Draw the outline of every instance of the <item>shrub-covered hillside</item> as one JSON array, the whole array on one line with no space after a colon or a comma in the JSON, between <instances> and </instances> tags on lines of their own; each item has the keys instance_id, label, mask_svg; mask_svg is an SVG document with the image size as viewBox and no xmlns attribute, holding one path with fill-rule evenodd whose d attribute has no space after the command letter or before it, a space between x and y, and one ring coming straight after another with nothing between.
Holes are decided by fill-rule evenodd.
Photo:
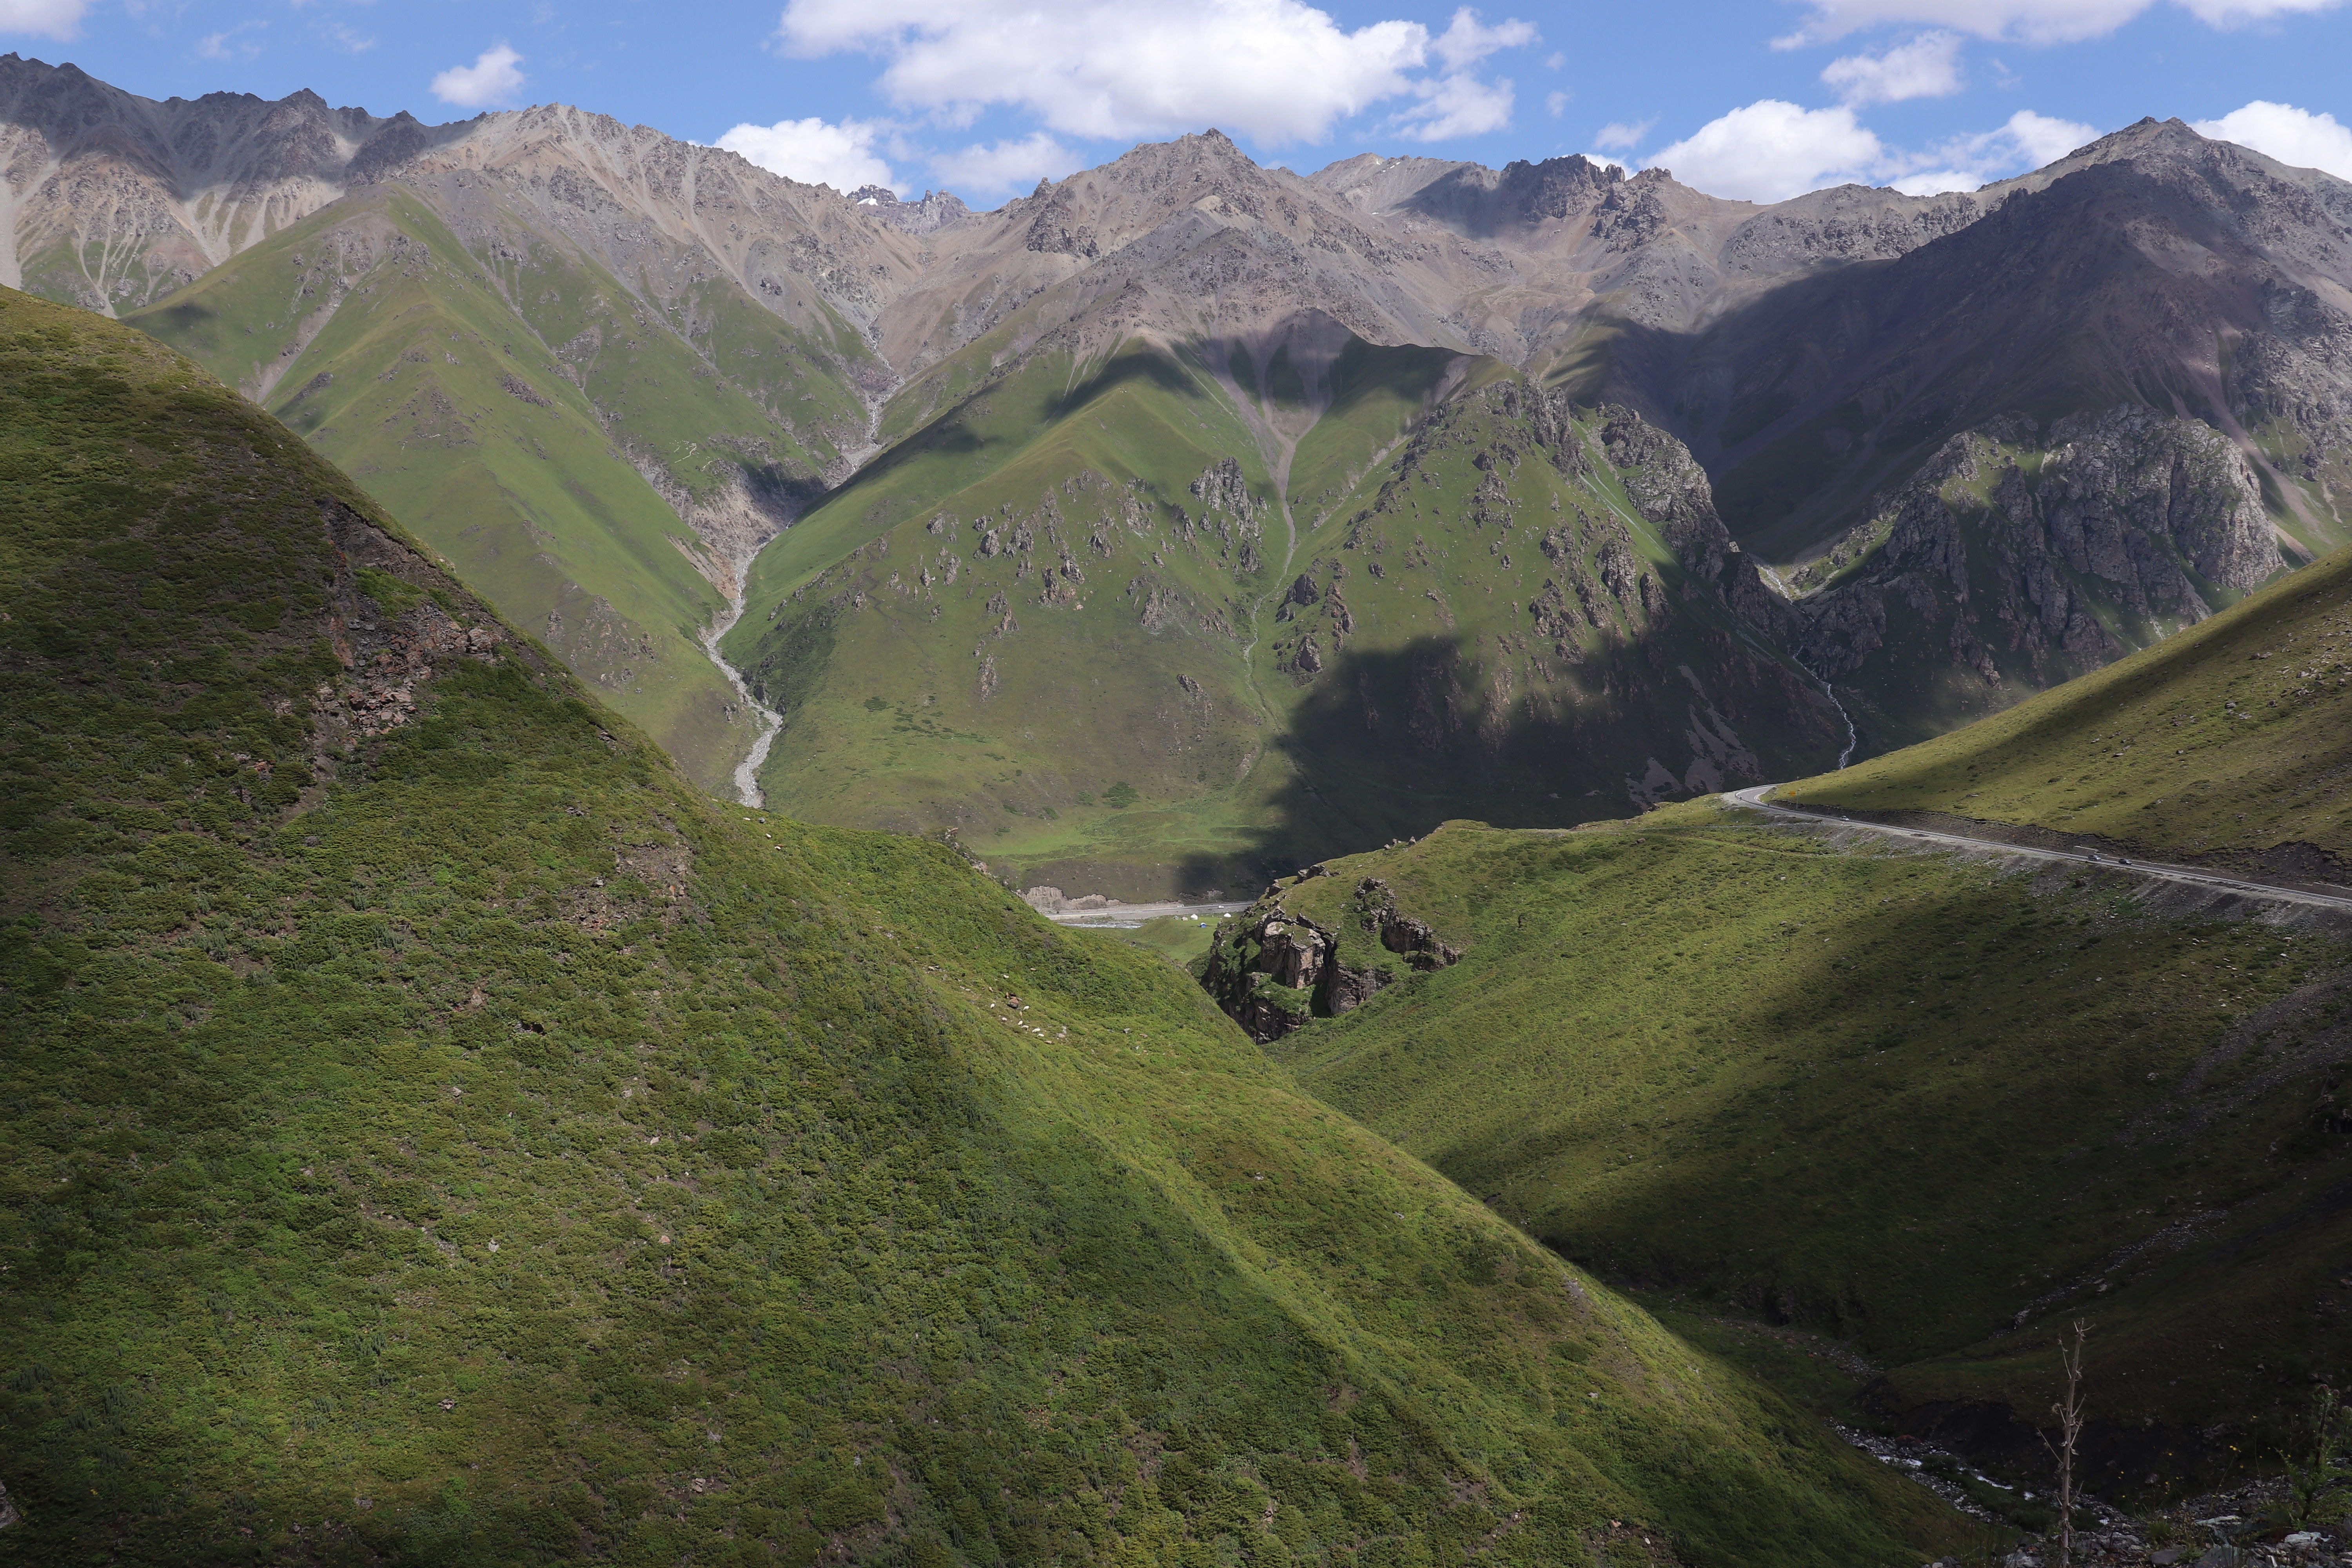
<instances>
[{"instance_id":1,"label":"shrub-covered hillside","mask_svg":"<svg viewBox=\"0 0 2352 1568\"><path fill-rule=\"evenodd\" d=\"M1530 1244L1425 1168L1297 1091L1166 964L1118 942L1054 930L935 844L794 826L710 803L295 439L181 358L98 317L0 292L0 763L8 770L0 889L0 1475L24 1521L0 1533L0 1560L115 1563L1581 1563L1645 1538L1692 1564L1915 1563L1946 1528L1936 1505Z\"/></svg>"},{"instance_id":2,"label":"shrub-covered hillside","mask_svg":"<svg viewBox=\"0 0 2352 1568\"><path fill-rule=\"evenodd\" d=\"M1816 681L1733 607L1780 603L1743 561L1715 510L1705 473L1679 444L1624 407L1578 408L1488 359L1370 344L1330 323L1330 336L1274 347L1203 342L1181 353L1128 342L1102 359L1044 352L999 373L860 472L764 552L750 577L749 608L723 645L785 724L761 774L770 794L821 822L959 834L996 869L1029 882L1138 900L1250 888L1315 858L1423 831L1455 815L1516 826L1565 825L1724 786L1797 774L1834 762L1845 730ZM937 392L951 362L900 397ZM960 356L977 374L984 339Z\"/></svg>"}]
</instances>

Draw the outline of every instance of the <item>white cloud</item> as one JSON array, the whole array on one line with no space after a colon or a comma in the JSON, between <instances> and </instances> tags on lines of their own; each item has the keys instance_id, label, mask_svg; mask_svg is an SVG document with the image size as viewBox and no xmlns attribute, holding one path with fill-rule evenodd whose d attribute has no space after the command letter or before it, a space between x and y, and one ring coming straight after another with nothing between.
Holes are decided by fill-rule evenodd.
<instances>
[{"instance_id":1,"label":"white cloud","mask_svg":"<svg viewBox=\"0 0 2352 1568\"><path fill-rule=\"evenodd\" d=\"M2039 168L2069 154L2096 139L2100 132L2093 126L2021 110L2011 116L2002 131L2012 140L2027 168Z\"/></svg>"},{"instance_id":2,"label":"white cloud","mask_svg":"<svg viewBox=\"0 0 2352 1568\"><path fill-rule=\"evenodd\" d=\"M846 121L835 124L813 117L770 125L739 124L719 138L715 145L736 153L769 171L806 184L827 184L845 195L870 184L896 189L895 175L874 144L889 128L875 122Z\"/></svg>"},{"instance_id":3,"label":"white cloud","mask_svg":"<svg viewBox=\"0 0 2352 1568\"><path fill-rule=\"evenodd\" d=\"M1813 16L1798 32L1774 42L1778 48L1834 40L1871 27L1908 24L1947 27L1987 39L2011 39L2038 45L2078 41L2108 36L2151 7L2157 0L1811 0ZM2228 27L2286 15L2311 13L2333 8L2341 0L2179 0L2185 9L2211 26Z\"/></svg>"},{"instance_id":4,"label":"white cloud","mask_svg":"<svg viewBox=\"0 0 2352 1568\"><path fill-rule=\"evenodd\" d=\"M195 45L195 53L202 58L218 61L257 58L262 50L258 42L239 38L242 34L266 26L266 22L247 21L231 28L205 37Z\"/></svg>"},{"instance_id":5,"label":"white cloud","mask_svg":"<svg viewBox=\"0 0 2352 1568\"><path fill-rule=\"evenodd\" d=\"M1720 117L1689 137L1635 163L1666 167L1682 183L1713 195L1769 203L1847 181L1886 185L1916 196L1973 189L2052 163L2098 137L2095 127L2021 110L1993 131L1951 137L1916 151L1885 143L1847 108L1808 110L1769 99ZM1649 128L1612 125L1596 137L1597 145L1632 147Z\"/></svg>"},{"instance_id":6,"label":"white cloud","mask_svg":"<svg viewBox=\"0 0 2352 1568\"><path fill-rule=\"evenodd\" d=\"M1553 118L1560 117L1571 100L1571 95L1564 90L1556 90L1548 94L1545 100L1546 111Z\"/></svg>"},{"instance_id":7,"label":"white cloud","mask_svg":"<svg viewBox=\"0 0 2352 1568\"><path fill-rule=\"evenodd\" d=\"M1462 70L1505 48L1524 47L1538 41L1539 35L1532 24L1511 19L1491 28L1480 23L1476 10L1464 5L1456 11L1446 32L1435 40L1431 47L1451 70Z\"/></svg>"},{"instance_id":8,"label":"white cloud","mask_svg":"<svg viewBox=\"0 0 2352 1568\"><path fill-rule=\"evenodd\" d=\"M2333 8L2341 0L2181 0L2186 8L2204 21L2218 27L2229 27L2268 19L2283 15L2307 14Z\"/></svg>"},{"instance_id":9,"label":"white cloud","mask_svg":"<svg viewBox=\"0 0 2352 1568\"><path fill-rule=\"evenodd\" d=\"M89 0L0 0L0 33L30 33L63 41L72 39L79 35L79 25Z\"/></svg>"},{"instance_id":10,"label":"white cloud","mask_svg":"<svg viewBox=\"0 0 2352 1568\"><path fill-rule=\"evenodd\" d=\"M1764 203L1776 202L1829 184L1865 177L1885 155L1881 142L1845 107L1808 110L1783 100L1764 100L1727 113L1645 161L1669 168L1679 182L1712 195Z\"/></svg>"},{"instance_id":11,"label":"white cloud","mask_svg":"<svg viewBox=\"0 0 2352 1568\"><path fill-rule=\"evenodd\" d=\"M1465 6L1457 10L1447 31L1433 41L1430 50L1448 68L1441 78L1417 79L1410 89L1419 101L1398 113L1391 122L1402 134L1426 142L1493 132L1508 126L1514 101L1513 84L1507 79L1484 80L1473 74L1472 67L1504 48L1523 47L1538 40L1533 25L1513 19L1490 28L1478 22L1476 11Z\"/></svg>"},{"instance_id":12,"label":"white cloud","mask_svg":"<svg viewBox=\"0 0 2352 1568\"><path fill-rule=\"evenodd\" d=\"M1593 142L1597 147L1629 151L1637 146L1655 125L1657 120L1654 117L1638 122L1610 122L1594 134Z\"/></svg>"},{"instance_id":13,"label":"white cloud","mask_svg":"<svg viewBox=\"0 0 2352 1568\"><path fill-rule=\"evenodd\" d=\"M861 50L887 59L879 84L894 101L963 124L994 103L1026 109L1060 133L1119 139L1215 125L1266 143L1320 139L1334 121L1391 99L1418 98L1403 118L1421 137L1456 133L1457 124L1492 129L1509 110L1508 89L1478 82L1470 73L1477 62L1500 50L1535 42L1535 28L1517 20L1486 26L1465 6L1439 37L1417 21L1384 20L1346 31L1327 13L1297 0L1167 0L1143 6L1122 0L788 0L779 35L789 52L808 57Z\"/></svg>"},{"instance_id":14,"label":"white cloud","mask_svg":"<svg viewBox=\"0 0 2352 1568\"><path fill-rule=\"evenodd\" d=\"M2346 179L2352 179L2352 130L2327 113L2313 113L2295 107L2257 100L2218 119L2195 122L2194 129L2204 136L2233 142L2293 166L2320 169Z\"/></svg>"},{"instance_id":15,"label":"white cloud","mask_svg":"<svg viewBox=\"0 0 2352 1568\"><path fill-rule=\"evenodd\" d=\"M446 103L463 108L482 108L511 100L519 95L527 79L518 68L524 58L502 42L483 52L471 67L457 67L440 72L431 80L430 90Z\"/></svg>"},{"instance_id":16,"label":"white cloud","mask_svg":"<svg viewBox=\"0 0 2352 1568\"><path fill-rule=\"evenodd\" d=\"M356 55L376 47L377 40L374 37L359 34L346 25L337 22L326 24L319 28L319 34L329 46L341 52Z\"/></svg>"},{"instance_id":17,"label":"white cloud","mask_svg":"<svg viewBox=\"0 0 2352 1568\"><path fill-rule=\"evenodd\" d=\"M1893 187L1910 195L1930 195L1950 191L1975 190L1987 184L2047 165L2097 138L2095 127L2021 110L1996 131L1950 138L1916 154L1895 153L1882 165L1881 175L1894 175Z\"/></svg>"},{"instance_id":18,"label":"white cloud","mask_svg":"<svg viewBox=\"0 0 2352 1568\"><path fill-rule=\"evenodd\" d=\"M1418 82L1413 89L1420 101L1394 116L1391 124L1401 134L1425 142L1493 132L1509 125L1514 100L1513 86L1509 80L1485 81L1467 73L1451 73L1436 80Z\"/></svg>"},{"instance_id":19,"label":"white cloud","mask_svg":"<svg viewBox=\"0 0 2352 1568\"><path fill-rule=\"evenodd\" d=\"M982 197L1032 187L1039 179L1055 180L1080 167L1084 160L1042 130L1018 141L1001 142L992 145L977 144L930 159L930 166L947 188L957 190L960 195Z\"/></svg>"},{"instance_id":20,"label":"white cloud","mask_svg":"<svg viewBox=\"0 0 2352 1568\"><path fill-rule=\"evenodd\" d=\"M1851 106L1903 101L1921 98L1950 96L1962 89L1959 58L1964 40L1956 33L1935 30L1876 56L1863 54L1836 58L1822 73L1821 79Z\"/></svg>"}]
</instances>

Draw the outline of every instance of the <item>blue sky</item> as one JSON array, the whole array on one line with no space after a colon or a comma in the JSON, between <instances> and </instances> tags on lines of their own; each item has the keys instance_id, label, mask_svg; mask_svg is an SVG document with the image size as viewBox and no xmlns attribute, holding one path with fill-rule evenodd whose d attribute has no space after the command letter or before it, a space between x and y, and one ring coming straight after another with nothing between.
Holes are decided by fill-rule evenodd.
<instances>
[{"instance_id":1,"label":"blue sky","mask_svg":"<svg viewBox=\"0 0 2352 1568\"><path fill-rule=\"evenodd\" d=\"M156 98L231 89L272 97L310 87L332 102L440 121L535 102L567 101L697 142L721 142L782 173L833 184L950 188L981 207L1149 140L1217 124L1262 160L1306 170L1365 151L1502 162L1582 152L1671 167L1685 182L1723 195L1766 201L1849 178L1919 191L1968 187L2033 166L2143 115L2179 116L2294 163L2352 174L2352 6L2342 0L1759 0L1591 5L1494 0L1475 10L1403 0L0 0L0 48L79 65L101 79Z\"/></svg>"}]
</instances>

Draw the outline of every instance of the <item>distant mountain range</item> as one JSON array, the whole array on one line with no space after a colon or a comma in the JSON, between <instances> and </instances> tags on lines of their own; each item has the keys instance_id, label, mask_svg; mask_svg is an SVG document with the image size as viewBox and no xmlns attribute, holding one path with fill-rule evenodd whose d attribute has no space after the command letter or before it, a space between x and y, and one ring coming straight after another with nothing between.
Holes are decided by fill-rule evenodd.
<instances>
[{"instance_id":1,"label":"distant mountain range","mask_svg":"<svg viewBox=\"0 0 2352 1568\"><path fill-rule=\"evenodd\" d=\"M1215 132L1145 147L990 212L795 184L726 153L557 106L443 125L225 93L155 104L62 68L0 58L0 153L11 204L0 280L121 315L185 350L290 424L720 791L761 728L698 643L748 596L724 647L786 721L759 775L773 804L820 820L959 832L1010 876L1113 892L1195 892L1453 816L1568 822L1744 779L1832 764L1857 724L1860 755L1935 733L2188 626L2345 536L2352 491L2352 184L2147 120L2021 179L1932 199L1846 186L1762 208L1572 157L1507 167L1358 156L1306 176L1258 165Z\"/></svg>"}]
</instances>

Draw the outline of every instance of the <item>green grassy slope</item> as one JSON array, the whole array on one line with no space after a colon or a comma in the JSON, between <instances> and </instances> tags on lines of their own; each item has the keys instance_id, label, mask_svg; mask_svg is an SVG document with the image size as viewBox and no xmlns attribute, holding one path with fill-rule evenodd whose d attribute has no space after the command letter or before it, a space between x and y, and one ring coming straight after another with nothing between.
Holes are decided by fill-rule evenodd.
<instances>
[{"instance_id":1,"label":"green grassy slope","mask_svg":"<svg viewBox=\"0 0 2352 1568\"><path fill-rule=\"evenodd\" d=\"M1979 723L1934 741L1783 789L1790 800L1850 808L1931 811L2099 837L2156 855L2267 860L2279 869L2334 876L2352 847L2342 790L2352 745L2345 721L2352 699L2352 552L2337 552L2170 640Z\"/></svg>"},{"instance_id":2,"label":"green grassy slope","mask_svg":"<svg viewBox=\"0 0 2352 1568\"><path fill-rule=\"evenodd\" d=\"M1318 597L1268 627L1268 649L1289 703L1282 745L1310 785L1358 830L1340 838L1350 847L1425 830L1448 816L1471 816L1500 825L1569 823L1621 814L1630 805L1703 792L1795 761L1833 758L1836 719L1802 676L1736 620L1724 602L1725 558L1700 472L1675 445L1621 410L1579 410L1539 398L1517 378L1498 378L1447 402L1333 506L1297 554ZM1310 673L1300 655L1311 642L1325 668Z\"/></svg>"},{"instance_id":3,"label":"green grassy slope","mask_svg":"<svg viewBox=\"0 0 2352 1568\"><path fill-rule=\"evenodd\" d=\"M474 255L416 192L374 186L290 227L131 320L261 400L448 559L508 616L530 627L709 787L722 791L754 731L725 679L699 650L698 632L724 608L725 553L699 539L677 509L740 514L784 510L839 453L824 430L863 422L838 368L740 293L696 301L699 346L574 249L512 220ZM802 440L770 405L789 408L809 427Z\"/></svg>"},{"instance_id":4,"label":"green grassy slope","mask_svg":"<svg viewBox=\"0 0 2352 1568\"><path fill-rule=\"evenodd\" d=\"M2352 1240L2341 1201L2352 1163L2334 1106L2346 1055L2340 932L2167 915L2127 879L2049 875L1849 845L1696 803L1570 834L1506 833L1455 824L1412 847L1340 860L1277 893L1283 907L1339 932L1341 963L1389 969L1394 983L1341 1017L1315 1020L1271 1047L1308 1088L1421 1156L1554 1247L1609 1276L1685 1293L1711 1310L1832 1331L1893 1369L1881 1394L1913 1432L1956 1406L2039 1416L2050 1399L2052 1325L2091 1316L2096 1484L2128 1497L2151 1471L2172 1480L2245 1462L2249 1421L2297 1399L2308 1375L2352 1371L2336 1301ZM1454 966L1417 976L1384 951L1355 911L1367 876L1466 955Z\"/></svg>"},{"instance_id":5,"label":"green grassy slope","mask_svg":"<svg viewBox=\"0 0 2352 1568\"><path fill-rule=\"evenodd\" d=\"M28 1563L436 1562L1579 1563L1654 1537L1691 1564L1911 1563L1952 1539L1936 1504L1521 1238L1439 1177L1297 1090L1159 958L1045 924L935 844L804 826L710 803L531 641L504 626L296 438L152 341L90 315L0 292L0 763L14 781L0 824L0 1469L25 1521L0 1536L0 1558Z\"/></svg>"},{"instance_id":6,"label":"green grassy slope","mask_svg":"<svg viewBox=\"0 0 2352 1568\"><path fill-rule=\"evenodd\" d=\"M1290 500L1301 523L1312 522L1329 514L1428 413L1432 401L1447 389L1450 372L1460 384L1476 387L1507 377L1508 370L1498 362L1459 355L1445 350L1413 345L1380 347L1350 336L1335 360L1321 392L1328 400L1300 440L1290 470ZM1280 412L1285 405L1272 389L1286 379L1271 363L1259 392Z\"/></svg>"},{"instance_id":7,"label":"green grassy slope","mask_svg":"<svg viewBox=\"0 0 2352 1568\"><path fill-rule=\"evenodd\" d=\"M1133 346L1093 363L1039 353L888 451L763 552L751 575L748 613L724 646L787 723L761 775L769 798L813 819L928 831L952 826L993 863L1018 856L1051 866L1121 863L1114 892L1182 890L1181 864L1225 858L1237 840L1234 819L1263 814L1268 785L1252 773L1265 748L1265 712L1244 657L1253 607L1271 585L1286 541L1253 436L1202 369Z\"/></svg>"},{"instance_id":8,"label":"green grassy slope","mask_svg":"<svg viewBox=\"0 0 2352 1568\"><path fill-rule=\"evenodd\" d=\"M1609 417L1568 418L1496 363L1351 343L1313 395L1282 357L1257 368L1237 349L1217 351L1251 409L1239 408L1206 354L1172 355L1133 342L1093 363L1034 353L902 441L761 554L730 653L788 719L762 776L772 798L817 820L958 833L1002 874L1132 899L1254 885L1272 870L1469 813L1502 822L1565 822L1832 758L1834 717L1799 671L1762 651L1734 622L1715 584L1724 556L1669 541L1679 523L1633 504L1621 460L1654 478L1661 453L1605 447ZM1287 519L1273 491L1276 430L1297 428ZM1704 501L1704 476L1693 466L1665 494Z\"/></svg>"}]
</instances>

